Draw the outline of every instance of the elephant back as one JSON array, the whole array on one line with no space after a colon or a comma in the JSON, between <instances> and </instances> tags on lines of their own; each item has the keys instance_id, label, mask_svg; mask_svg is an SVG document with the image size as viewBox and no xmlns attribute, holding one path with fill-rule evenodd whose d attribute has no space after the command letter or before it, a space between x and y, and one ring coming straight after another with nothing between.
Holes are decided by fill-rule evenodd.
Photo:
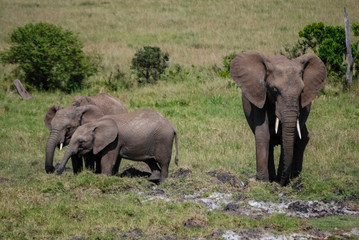
<instances>
[{"instance_id":1,"label":"elephant back","mask_svg":"<svg viewBox=\"0 0 359 240\"><path fill-rule=\"evenodd\" d=\"M113 115L127 113L128 111L126 105L120 100L105 93L101 93L97 95L89 97L80 96L76 97L72 103L73 106L94 105L98 106L102 111L105 115Z\"/></svg>"}]
</instances>

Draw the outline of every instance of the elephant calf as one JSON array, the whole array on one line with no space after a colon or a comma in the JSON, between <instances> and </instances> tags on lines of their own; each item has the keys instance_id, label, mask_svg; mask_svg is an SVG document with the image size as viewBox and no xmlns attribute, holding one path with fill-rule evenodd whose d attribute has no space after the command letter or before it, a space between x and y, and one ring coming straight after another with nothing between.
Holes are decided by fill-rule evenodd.
<instances>
[{"instance_id":1,"label":"elephant calf","mask_svg":"<svg viewBox=\"0 0 359 240\"><path fill-rule=\"evenodd\" d=\"M77 128L70 141L69 146L63 158L61 163L57 168L57 175L62 173L69 158L74 155L78 155L82 156L91 152L100 159L101 173L112 175L117 173L122 158L138 161L143 161L147 163L150 168L152 173L148 180L155 181L164 181L168 175L168 170L172 153L173 141L175 140L176 155L175 160L176 166L178 163L178 146L177 133L171 122L159 113L153 110L147 109L129 113L105 116L97 120L83 125Z\"/></svg>"}]
</instances>

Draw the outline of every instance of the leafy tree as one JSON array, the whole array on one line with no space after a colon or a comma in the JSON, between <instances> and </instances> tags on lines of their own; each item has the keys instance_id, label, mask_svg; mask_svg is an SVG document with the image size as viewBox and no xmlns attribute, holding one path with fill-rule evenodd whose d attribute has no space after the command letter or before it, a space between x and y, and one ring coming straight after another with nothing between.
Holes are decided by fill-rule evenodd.
<instances>
[{"instance_id":1,"label":"leafy tree","mask_svg":"<svg viewBox=\"0 0 359 240\"><path fill-rule=\"evenodd\" d=\"M50 24L42 23L36 24L28 24L23 27L20 27L14 30L10 38L11 48L0 53L0 59L3 63L18 64L18 68L22 70L24 74L24 79L26 83L35 87L40 90L53 90L57 89L68 92L81 88L84 79L96 73L98 69L98 62L95 62L95 59L85 55L82 50L83 45L72 32L65 30L60 27Z\"/></svg>"},{"instance_id":2,"label":"leafy tree","mask_svg":"<svg viewBox=\"0 0 359 240\"><path fill-rule=\"evenodd\" d=\"M135 54L134 58L132 60L132 64L131 69L137 70L137 74L140 83L144 82L149 83L155 82L161 78L161 76L165 71L168 66L169 57L169 53L163 53L159 47L145 46L143 48L138 50Z\"/></svg>"},{"instance_id":3,"label":"leafy tree","mask_svg":"<svg viewBox=\"0 0 359 240\"><path fill-rule=\"evenodd\" d=\"M308 52L312 52L318 55L325 64L328 70L329 75L334 76L340 79L344 77L346 71L345 62L346 47L345 38L345 31L344 27L340 26L327 26L320 22L318 23L313 23L306 26L298 33L299 37L298 43L291 47L287 46L283 49L286 51L281 53L290 58L294 58L300 55ZM352 27L355 36L359 35L359 24L355 23ZM356 44L352 45L353 52L356 51Z\"/></svg>"}]
</instances>

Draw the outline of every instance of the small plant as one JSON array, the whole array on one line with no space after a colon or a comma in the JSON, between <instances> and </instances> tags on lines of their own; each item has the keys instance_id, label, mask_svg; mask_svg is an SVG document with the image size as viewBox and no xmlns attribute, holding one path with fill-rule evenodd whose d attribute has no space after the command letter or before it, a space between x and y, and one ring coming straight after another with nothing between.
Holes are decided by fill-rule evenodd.
<instances>
[{"instance_id":1,"label":"small plant","mask_svg":"<svg viewBox=\"0 0 359 240\"><path fill-rule=\"evenodd\" d=\"M23 78L25 83L35 87L39 90L53 90L58 89L62 91L69 92L81 88L84 79L96 73L98 69L98 64L95 59L85 55L82 49L83 45L72 32L65 30L60 27L50 24L42 23L36 24L28 24L23 27L20 27L14 30L10 38L11 48L0 53L0 59L3 63L14 64L18 64L18 67L24 74Z\"/></svg>"},{"instance_id":2,"label":"small plant","mask_svg":"<svg viewBox=\"0 0 359 240\"><path fill-rule=\"evenodd\" d=\"M118 87L122 87L126 89L127 89L131 88L131 84L126 80L126 75L122 70L121 72L120 66L116 64L114 68L115 68L113 73L112 71L108 79L105 83L109 90L113 91L117 91L118 89Z\"/></svg>"},{"instance_id":3,"label":"small plant","mask_svg":"<svg viewBox=\"0 0 359 240\"><path fill-rule=\"evenodd\" d=\"M223 66L224 66L223 70L220 70L219 72L219 76L224 77L222 78L226 78L230 76L230 64L233 59L236 55L236 53L232 52L234 53L232 53L228 55L223 58Z\"/></svg>"},{"instance_id":4,"label":"small plant","mask_svg":"<svg viewBox=\"0 0 359 240\"><path fill-rule=\"evenodd\" d=\"M139 83L153 83L160 79L162 74L163 74L168 66L169 57L169 53L163 53L159 47L144 46L143 48L138 50L135 54L134 58L132 60L132 64L131 69L136 70Z\"/></svg>"}]
</instances>

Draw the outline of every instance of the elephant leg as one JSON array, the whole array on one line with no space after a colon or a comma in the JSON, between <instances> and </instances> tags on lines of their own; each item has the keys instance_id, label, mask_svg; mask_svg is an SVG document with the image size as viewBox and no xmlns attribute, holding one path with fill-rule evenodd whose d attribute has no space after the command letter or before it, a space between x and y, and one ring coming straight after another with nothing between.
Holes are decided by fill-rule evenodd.
<instances>
[{"instance_id":1,"label":"elephant leg","mask_svg":"<svg viewBox=\"0 0 359 240\"><path fill-rule=\"evenodd\" d=\"M168 177L169 161L165 161L161 163L160 162L161 171L160 178L160 182L166 181L164 180Z\"/></svg>"},{"instance_id":2,"label":"elephant leg","mask_svg":"<svg viewBox=\"0 0 359 240\"><path fill-rule=\"evenodd\" d=\"M301 131L302 135L302 139L298 139L295 143L294 152L294 156L292 169L291 174L291 179L298 177L302 170L303 158L304 152L307 145L309 141L309 134L306 126L304 125Z\"/></svg>"},{"instance_id":3,"label":"elephant leg","mask_svg":"<svg viewBox=\"0 0 359 240\"><path fill-rule=\"evenodd\" d=\"M155 159L150 159L146 161L147 165L150 167L151 171L151 175L148 179L148 180L153 181L159 181L161 177L161 170L158 166L157 161L156 163Z\"/></svg>"},{"instance_id":4,"label":"elephant leg","mask_svg":"<svg viewBox=\"0 0 359 240\"><path fill-rule=\"evenodd\" d=\"M268 181L269 181L269 173L268 169L269 163L268 164L269 155L270 135L267 115L262 111L256 113L254 117L255 121L255 138L256 154L256 158L257 174L256 176L257 180Z\"/></svg>"},{"instance_id":5,"label":"elephant leg","mask_svg":"<svg viewBox=\"0 0 359 240\"><path fill-rule=\"evenodd\" d=\"M160 171L160 182L163 182L168 176L168 171L171 159L172 153L173 140L173 136L172 136L162 140L165 142L159 146L156 147L155 156L154 162L155 160L158 164L161 170Z\"/></svg>"},{"instance_id":6,"label":"elephant leg","mask_svg":"<svg viewBox=\"0 0 359 240\"><path fill-rule=\"evenodd\" d=\"M118 150L116 149L111 149L113 150L106 151L106 152L102 154L101 161L101 173L108 175L112 175L115 170L115 168L118 158Z\"/></svg>"},{"instance_id":7,"label":"elephant leg","mask_svg":"<svg viewBox=\"0 0 359 240\"><path fill-rule=\"evenodd\" d=\"M78 156L75 156L75 155L71 157L72 164L73 168L73 173L76 174L82 171L83 168L82 157Z\"/></svg>"},{"instance_id":8,"label":"elephant leg","mask_svg":"<svg viewBox=\"0 0 359 240\"><path fill-rule=\"evenodd\" d=\"M118 174L119 170L119 169L121 162L122 159L120 155L117 157L117 158L116 162L113 168L112 173L114 175Z\"/></svg>"},{"instance_id":9,"label":"elephant leg","mask_svg":"<svg viewBox=\"0 0 359 240\"><path fill-rule=\"evenodd\" d=\"M275 181L276 179L275 165L274 160L274 145L270 144L269 148L268 163L269 180L271 182Z\"/></svg>"},{"instance_id":10,"label":"elephant leg","mask_svg":"<svg viewBox=\"0 0 359 240\"><path fill-rule=\"evenodd\" d=\"M95 167L95 161L94 156L92 152L89 153L84 156L84 160L86 169L89 169L94 171Z\"/></svg>"}]
</instances>

